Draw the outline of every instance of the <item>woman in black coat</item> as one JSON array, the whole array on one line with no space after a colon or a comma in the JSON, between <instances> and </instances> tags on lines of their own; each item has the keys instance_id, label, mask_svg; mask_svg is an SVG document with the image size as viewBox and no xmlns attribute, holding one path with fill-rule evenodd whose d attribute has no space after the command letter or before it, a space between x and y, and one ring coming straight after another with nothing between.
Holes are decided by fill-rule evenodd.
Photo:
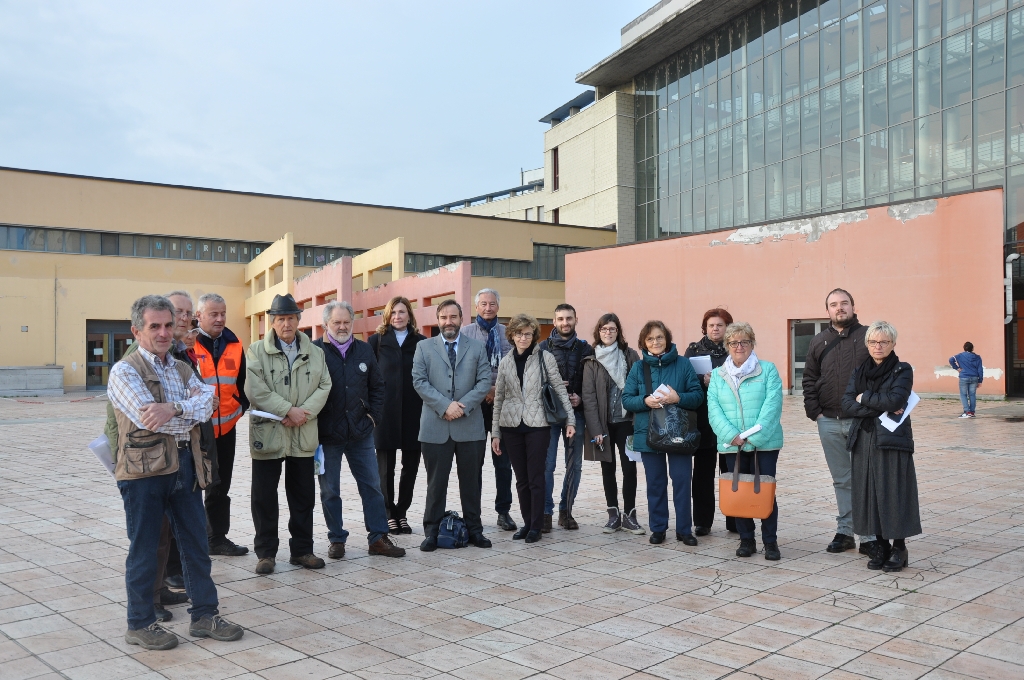
<instances>
[{"instance_id":1,"label":"woman in black coat","mask_svg":"<svg viewBox=\"0 0 1024 680\"><path fill-rule=\"evenodd\" d=\"M843 414L856 420L850 431L846 448L851 451L854 531L860 535L877 535L877 544L867 568L888 572L899 571L908 564L909 555L905 543L906 538L922 533L914 457L914 441L909 414L892 432L878 419L884 414L887 418L898 422L907 408L913 385L913 369L909 364L901 362L894 351L897 335L896 329L885 321L876 321L869 326L865 336L870 358L854 370L842 401Z\"/></svg>"},{"instance_id":2,"label":"woman in black coat","mask_svg":"<svg viewBox=\"0 0 1024 680\"><path fill-rule=\"evenodd\" d=\"M413 360L417 344L426 338L418 332L417 324L409 300L403 297L394 297L383 310L384 321L368 341L375 354L385 381L385 401L382 422L377 423L374 434L381 486L387 507L389 532L411 534L412 530L407 521L406 514L411 504L421 456L420 444L418 440L422 401L412 385ZM397 449L402 451L402 465L397 503L394 488Z\"/></svg>"}]
</instances>

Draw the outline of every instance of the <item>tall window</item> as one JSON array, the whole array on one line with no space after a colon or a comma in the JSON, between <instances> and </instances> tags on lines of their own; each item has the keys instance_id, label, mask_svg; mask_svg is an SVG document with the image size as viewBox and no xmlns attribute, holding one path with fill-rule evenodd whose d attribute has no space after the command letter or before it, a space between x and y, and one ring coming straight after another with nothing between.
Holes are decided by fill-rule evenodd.
<instances>
[{"instance_id":1,"label":"tall window","mask_svg":"<svg viewBox=\"0 0 1024 680\"><path fill-rule=\"evenodd\" d=\"M560 213L559 215L560 209L556 208L551 210L551 224L560 224Z\"/></svg>"},{"instance_id":2,"label":"tall window","mask_svg":"<svg viewBox=\"0 0 1024 680\"><path fill-rule=\"evenodd\" d=\"M559 151L557 147L552 149L552 172L553 176L552 183L552 190L556 192L559 188Z\"/></svg>"}]
</instances>

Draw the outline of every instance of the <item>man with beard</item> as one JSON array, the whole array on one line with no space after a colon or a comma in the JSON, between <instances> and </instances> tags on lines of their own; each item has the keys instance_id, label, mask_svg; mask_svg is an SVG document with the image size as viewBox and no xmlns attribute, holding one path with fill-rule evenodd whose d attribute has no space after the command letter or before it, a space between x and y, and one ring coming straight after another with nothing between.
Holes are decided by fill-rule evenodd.
<instances>
[{"instance_id":1,"label":"man with beard","mask_svg":"<svg viewBox=\"0 0 1024 680\"><path fill-rule=\"evenodd\" d=\"M484 536L481 519L481 486L486 436L480 405L490 390L492 373L484 343L461 335L462 307L451 299L440 302L436 310L440 336L421 341L416 347L412 373L413 387L423 400L419 436L428 483L423 520L425 537L419 549L429 553L437 548L437 535L445 510L448 482L454 458L457 467L462 509L470 543L481 548L491 548L491 542Z\"/></svg>"},{"instance_id":2,"label":"man with beard","mask_svg":"<svg viewBox=\"0 0 1024 680\"><path fill-rule=\"evenodd\" d=\"M554 314L554 327L548 339L540 343L539 348L554 355L574 412L577 435L571 438L565 437L565 424L552 425L546 464L546 494L543 532L550 532L553 510L554 472L557 460L557 451L559 440L564 438L565 470L559 508L558 526L571 530L579 529L578 524L572 516L572 508L580 482L582 470L585 418L581 396L583 379L583 359L594 354L594 350L585 340L578 338L575 330L577 322L576 311L572 305L565 303L556 306Z\"/></svg>"},{"instance_id":3,"label":"man with beard","mask_svg":"<svg viewBox=\"0 0 1024 680\"><path fill-rule=\"evenodd\" d=\"M838 510L836 535L826 549L829 553L840 553L857 547L853 532L852 475L851 455L846 446L851 425L854 421L843 412L841 402L853 371L869 357L865 337L867 328L859 323L852 295L844 289L836 288L827 295L825 304L831 324L811 340L808 348L802 382L804 405L807 417L816 422L825 457L833 479ZM861 554L872 555L875 536L862 536L860 550Z\"/></svg>"}]
</instances>

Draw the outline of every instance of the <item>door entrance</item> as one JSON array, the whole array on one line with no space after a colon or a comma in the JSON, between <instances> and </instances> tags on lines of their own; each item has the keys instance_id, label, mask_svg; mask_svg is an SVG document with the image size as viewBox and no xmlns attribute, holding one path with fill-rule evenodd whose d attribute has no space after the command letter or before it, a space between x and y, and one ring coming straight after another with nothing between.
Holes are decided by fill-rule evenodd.
<instances>
[{"instance_id":1,"label":"door entrance","mask_svg":"<svg viewBox=\"0 0 1024 680\"><path fill-rule=\"evenodd\" d=\"M135 341L131 331L131 322L124 321L87 320L86 362L86 389L105 389L110 369L116 362L122 358L129 345Z\"/></svg>"},{"instance_id":2,"label":"door entrance","mask_svg":"<svg viewBox=\"0 0 1024 680\"><path fill-rule=\"evenodd\" d=\"M815 320L790 320L791 374L791 394L802 395L802 379L808 348L812 338L827 327L831 321L827 319L819 319Z\"/></svg>"}]
</instances>

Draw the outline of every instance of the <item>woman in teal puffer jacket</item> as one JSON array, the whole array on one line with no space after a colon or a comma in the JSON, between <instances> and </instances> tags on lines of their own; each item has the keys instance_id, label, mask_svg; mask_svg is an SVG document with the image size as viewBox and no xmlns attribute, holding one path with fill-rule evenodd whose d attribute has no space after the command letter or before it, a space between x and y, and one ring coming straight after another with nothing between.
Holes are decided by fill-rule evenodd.
<instances>
[{"instance_id":1,"label":"woman in teal puffer jacket","mask_svg":"<svg viewBox=\"0 0 1024 680\"><path fill-rule=\"evenodd\" d=\"M737 463L737 452L742 451L739 462L741 474L753 474L755 454L761 475L775 476L779 451L784 443L781 422L782 400L782 383L774 363L759 360L754 352L755 333L748 323L733 323L726 328L725 343L730 355L723 365L713 371L708 393L708 410L710 424L717 437L719 452L725 454L729 473ZM761 523L765 560L779 560L781 556L777 542L778 507L776 502L772 514ZM735 555L749 558L756 550L754 519L736 518L741 540ZM759 424L762 429L743 440L740 434Z\"/></svg>"},{"instance_id":2,"label":"woman in teal puffer jacket","mask_svg":"<svg viewBox=\"0 0 1024 680\"><path fill-rule=\"evenodd\" d=\"M692 522L690 501L692 468L692 455L656 451L647 444L647 434L651 410L669 404L677 404L686 410L695 410L703 401L704 397L700 382L689 361L679 356L670 331L661 321L649 321L640 332L638 345L642 351L642 360L633 364L626 378L622 399L623 407L634 414L633 450L641 452L646 479L651 531L650 543L659 544L664 541L669 519L667 490L669 475L673 484L673 499L676 515L676 538L693 547L699 543L692 533ZM647 394L644 365L650 366L652 391L663 385L669 388L669 394L662 396Z\"/></svg>"}]
</instances>

